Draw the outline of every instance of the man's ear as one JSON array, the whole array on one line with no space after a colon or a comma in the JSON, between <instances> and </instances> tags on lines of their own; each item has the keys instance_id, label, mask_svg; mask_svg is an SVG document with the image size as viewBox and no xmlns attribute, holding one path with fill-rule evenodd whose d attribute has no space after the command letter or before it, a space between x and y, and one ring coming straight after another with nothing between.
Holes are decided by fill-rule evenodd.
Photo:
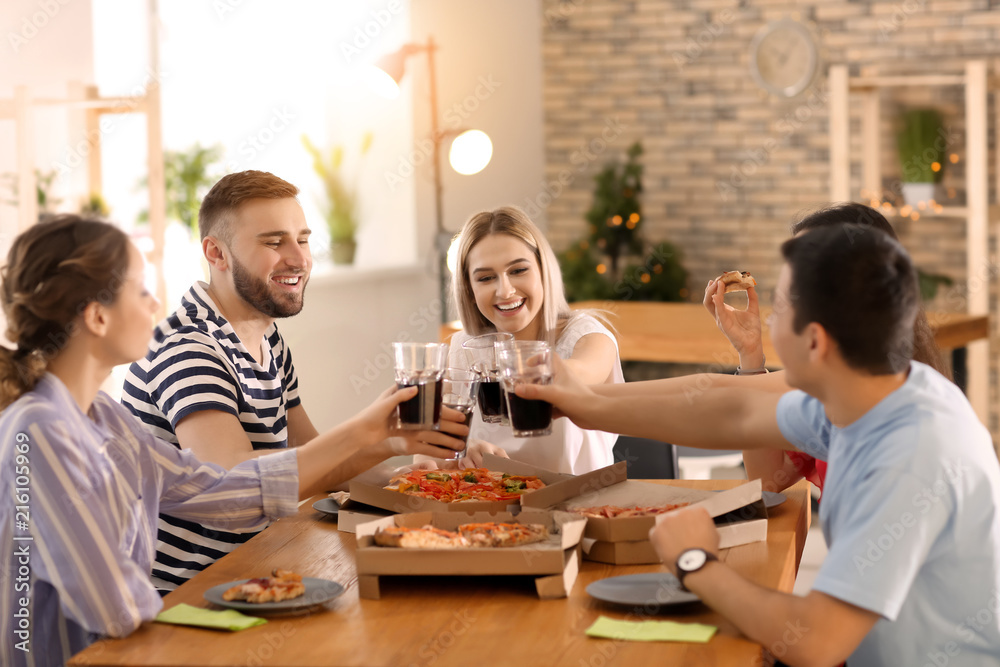
<instances>
[{"instance_id":1,"label":"man's ear","mask_svg":"<svg viewBox=\"0 0 1000 667\"><path fill-rule=\"evenodd\" d=\"M206 236L202 241L203 253L210 266L220 271L226 271L229 267L229 251L223 243L213 236Z\"/></svg>"},{"instance_id":2,"label":"man's ear","mask_svg":"<svg viewBox=\"0 0 1000 667\"><path fill-rule=\"evenodd\" d=\"M810 322L807 326L805 332L808 337L809 345L809 353L812 361L820 361L826 359L835 347L835 343L823 326L815 322Z\"/></svg>"},{"instance_id":3,"label":"man's ear","mask_svg":"<svg viewBox=\"0 0 1000 667\"><path fill-rule=\"evenodd\" d=\"M106 335L108 331L108 322L107 309L98 301L90 301L81 313L82 328L88 331L95 336L102 337Z\"/></svg>"}]
</instances>

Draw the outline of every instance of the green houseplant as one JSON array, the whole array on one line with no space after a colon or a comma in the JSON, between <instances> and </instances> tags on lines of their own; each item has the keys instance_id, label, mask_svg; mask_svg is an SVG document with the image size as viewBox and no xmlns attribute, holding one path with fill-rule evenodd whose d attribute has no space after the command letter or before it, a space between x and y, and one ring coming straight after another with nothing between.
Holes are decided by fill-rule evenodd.
<instances>
[{"instance_id":1,"label":"green houseplant","mask_svg":"<svg viewBox=\"0 0 1000 667\"><path fill-rule=\"evenodd\" d=\"M904 113L902 119L902 127L897 137L897 144L902 174L902 192L905 203L912 206L934 199L935 183L939 182L943 172L945 144L942 135L943 122L940 113L933 109L911 109Z\"/></svg>"},{"instance_id":2,"label":"green houseplant","mask_svg":"<svg viewBox=\"0 0 1000 667\"><path fill-rule=\"evenodd\" d=\"M341 172L344 158L344 147L338 144L332 147L326 158L307 136L302 135L302 143L313 158L313 169L322 181L326 197L322 207L330 235L332 260L336 264L353 264L356 247L356 236L360 223L358 212L357 174L349 186ZM373 141L373 136L370 131L363 135L360 147L360 154L362 158L366 155Z\"/></svg>"},{"instance_id":3,"label":"green houseplant","mask_svg":"<svg viewBox=\"0 0 1000 667\"><path fill-rule=\"evenodd\" d=\"M164 151L164 177L166 216L168 220L178 221L186 228L192 237L198 237L198 215L202 199L219 177L215 167L223 154L223 147L219 145L204 147L197 143L185 151ZM140 213L140 220L148 221L148 210ZM148 188L148 178L143 178L140 185Z\"/></svg>"},{"instance_id":4,"label":"green houseplant","mask_svg":"<svg viewBox=\"0 0 1000 667\"><path fill-rule=\"evenodd\" d=\"M638 161L643 152L642 145L638 141L628 149L625 164L609 163L596 176L593 202L586 215L589 234L558 255L569 301L605 300L682 301L686 295L687 272L681 264L679 251L667 241L656 244L647 243L640 233L643 219L641 201L643 165Z\"/></svg>"}]
</instances>

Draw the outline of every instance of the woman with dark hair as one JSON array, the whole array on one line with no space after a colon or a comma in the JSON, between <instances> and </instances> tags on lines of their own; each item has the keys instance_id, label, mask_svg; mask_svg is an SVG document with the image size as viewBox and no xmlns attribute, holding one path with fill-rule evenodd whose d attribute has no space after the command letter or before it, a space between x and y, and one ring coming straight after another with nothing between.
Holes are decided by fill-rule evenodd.
<instances>
[{"instance_id":1,"label":"woman with dark hair","mask_svg":"<svg viewBox=\"0 0 1000 667\"><path fill-rule=\"evenodd\" d=\"M748 305L745 311L723 304L723 288L715 280L708 282L703 303L738 353L740 362L736 375L756 375L765 373L765 360L761 340L761 325L757 293L752 287L748 291ZM826 463L801 452L784 452L769 449L744 451L743 455L748 479L763 479L766 489L782 490L803 477L822 489L826 474ZM793 236L818 228L849 223L854 223L899 240L890 223L879 211L860 203L852 202L835 205L813 212L792 225ZM914 323L913 349L906 352L913 360L924 363L951 379L950 371L944 365L941 351L934 341L933 332L921 307ZM755 381L757 386L783 392L792 389L785 383L783 372L777 372Z\"/></svg>"},{"instance_id":2,"label":"woman with dark hair","mask_svg":"<svg viewBox=\"0 0 1000 667\"><path fill-rule=\"evenodd\" d=\"M11 246L0 295L7 320L6 336L17 349L0 348L0 494L7 502L0 506L0 572L7 582L0 591L0 665L60 665L99 636L123 637L157 614L163 602L150 581L159 511L229 529L261 527L274 518L295 513L298 500L329 488L328 472L351 455L393 434L388 423L398 403L415 396L415 388L385 394L360 414L332 431L338 434L330 446L305 445L247 461L230 470L197 461L194 456L150 435L130 412L98 389L114 367L145 355L157 302L144 286L143 257L120 230L105 222L63 215L24 231ZM457 450L462 441L424 432L419 435ZM439 448L425 445L405 451L441 455Z\"/></svg>"}]
</instances>

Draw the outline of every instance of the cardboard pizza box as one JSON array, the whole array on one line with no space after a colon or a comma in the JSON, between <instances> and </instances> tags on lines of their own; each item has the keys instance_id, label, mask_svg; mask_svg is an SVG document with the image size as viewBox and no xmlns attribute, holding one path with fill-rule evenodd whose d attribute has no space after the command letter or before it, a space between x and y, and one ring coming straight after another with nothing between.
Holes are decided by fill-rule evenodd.
<instances>
[{"instance_id":1,"label":"cardboard pizza box","mask_svg":"<svg viewBox=\"0 0 1000 667\"><path fill-rule=\"evenodd\" d=\"M660 561L650 540L610 542L585 538L582 542L584 559L599 562L619 565L636 564L656 564ZM720 539L720 550L755 542L767 541L767 519L754 519L729 523L724 520L715 519Z\"/></svg>"},{"instance_id":2,"label":"cardboard pizza box","mask_svg":"<svg viewBox=\"0 0 1000 667\"><path fill-rule=\"evenodd\" d=\"M516 515L505 512L478 512L470 515L452 512L425 512L400 514L369 522L357 526L356 566L359 577L359 591L362 598L379 599L378 577L382 575L427 576L514 575L542 575L536 582L536 590L541 598L565 597L575 580L579 565L577 547L581 539L586 521L581 517L569 513L534 510L523 510ZM518 547L449 549L408 549L376 546L373 536L378 529L391 526L419 527L428 524L447 530L454 530L461 524L475 522L541 523L550 529L548 541Z\"/></svg>"},{"instance_id":3,"label":"cardboard pizza box","mask_svg":"<svg viewBox=\"0 0 1000 667\"><path fill-rule=\"evenodd\" d=\"M489 470L518 475L537 476L547 486L523 495L518 503L507 501L500 502L468 501L449 503L416 497L383 488L389 482L388 478L376 484L351 480L349 487L351 500L399 513L456 511L465 513L480 512L502 512L520 506L545 509L591 490L626 480L626 466L623 462L579 476L556 472L521 462L486 454L484 458L483 467Z\"/></svg>"},{"instance_id":4,"label":"cardboard pizza box","mask_svg":"<svg viewBox=\"0 0 1000 667\"><path fill-rule=\"evenodd\" d=\"M394 514L390 511L361 503L349 498L340 508L338 515L337 528L341 532L355 533L357 525L376 520Z\"/></svg>"},{"instance_id":5,"label":"cardboard pizza box","mask_svg":"<svg viewBox=\"0 0 1000 667\"><path fill-rule=\"evenodd\" d=\"M767 518L767 512L762 499L762 485L759 479L722 492L628 480L617 484L596 488L590 492L571 499L559 505L558 509L571 511L577 508L598 507L608 505L623 507L638 506L652 506L683 503L704 507L713 518L726 517L724 523ZM584 537L605 542L633 542L647 540L649 531L660 518L666 514L650 516L607 518L589 517Z\"/></svg>"}]
</instances>

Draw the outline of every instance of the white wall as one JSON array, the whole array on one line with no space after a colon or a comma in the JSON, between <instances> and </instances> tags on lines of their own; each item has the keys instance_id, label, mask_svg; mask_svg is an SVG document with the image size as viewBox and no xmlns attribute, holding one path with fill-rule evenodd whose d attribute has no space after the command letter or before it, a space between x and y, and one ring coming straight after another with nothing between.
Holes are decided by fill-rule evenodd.
<instances>
[{"instance_id":1,"label":"white wall","mask_svg":"<svg viewBox=\"0 0 1000 667\"><path fill-rule=\"evenodd\" d=\"M37 0L5 0L0 6L0 99L11 99L16 85L27 85L33 97L66 97L68 81L88 83L93 81L93 46L91 28L91 4L89 0L45 3L45 7ZM65 153L72 140L69 117L65 109L44 108L33 111L33 145L37 166L43 171L51 171L55 162L65 160ZM17 168L15 122L0 119L0 174L15 172ZM4 258L17 229L17 209L7 204L0 204L0 252ZM74 190L73 184L83 185L85 174L72 174L66 183L59 184L58 190L60 195ZM5 188L0 199L7 200L9 195ZM74 130L82 135L82 124Z\"/></svg>"},{"instance_id":2,"label":"white wall","mask_svg":"<svg viewBox=\"0 0 1000 667\"><path fill-rule=\"evenodd\" d=\"M509 203L525 206L525 199L534 200L542 190L544 172L540 22L540 0L476 0L413 0L409 9L413 41L425 41L430 34L440 46L437 56L439 111L442 127L464 126L487 131L494 144L493 160L479 175L462 176L451 170L442 156L445 227L457 232L466 218L476 211ZM371 401L394 380L386 344L401 339L437 341L440 306L432 245L434 225L433 176L428 160L415 169L418 232L417 265L408 270L361 272L353 278L344 274L314 277L308 289L307 304L301 315L278 324L292 347L306 407L317 427L322 430L346 419ZM426 57L415 56L409 60L402 92L413 95L415 145L400 148L401 160L413 155L430 131Z\"/></svg>"}]
</instances>

